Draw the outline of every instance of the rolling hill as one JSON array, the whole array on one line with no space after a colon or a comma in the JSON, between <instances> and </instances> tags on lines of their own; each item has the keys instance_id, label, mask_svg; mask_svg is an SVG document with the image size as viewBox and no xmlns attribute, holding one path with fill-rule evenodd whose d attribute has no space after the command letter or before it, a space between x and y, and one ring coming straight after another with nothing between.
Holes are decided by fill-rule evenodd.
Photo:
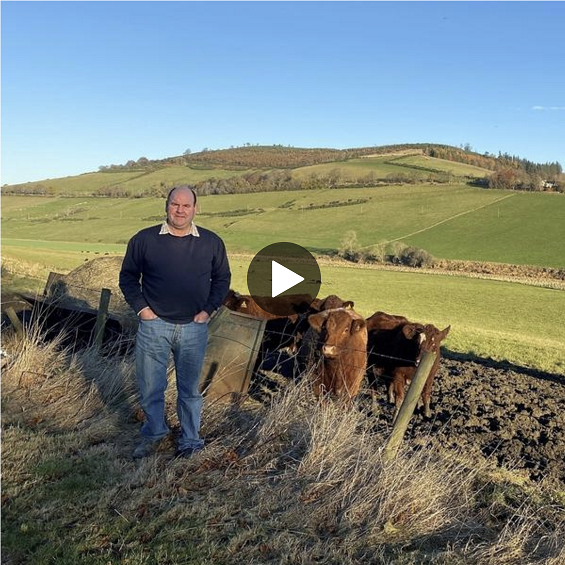
<instances>
[{"instance_id":1,"label":"rolling hill","mask_svg":"<svg viewBox=\"0 0 565 565\"><path fill-rule=\"evenodd\" d=\"M295 182L284 188L310 188L318 186L327 175L332 178L323 181L333 186L366 185L381 182L400 182L449 181L462 182L485 177L491 173L490 169L469 164L469 156L460 150L453 150L459 161L429 156L429 146L412 145L348 150L284 148L280 147L248 147L205 152L157 161L150 161L121 166L101 167L100 171L74 176L13 185L3 185L2 194L65 196L153 196L160 195L176 184L197 184L206 181L230 180L219 192L245 192L268 191L271 187L265 175L269 173L285 173L287 183ZM494 167L491 159L482 164Z\"/></svg>"}]
</instances>

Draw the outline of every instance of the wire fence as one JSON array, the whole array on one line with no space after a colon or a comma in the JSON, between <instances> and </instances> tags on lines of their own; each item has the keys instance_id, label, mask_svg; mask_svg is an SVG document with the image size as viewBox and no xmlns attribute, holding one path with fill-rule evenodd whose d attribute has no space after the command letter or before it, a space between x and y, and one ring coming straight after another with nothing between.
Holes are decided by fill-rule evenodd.
<instances>
[{"instance_id":1,"label":"wire fence","mask_svg":"<svg viewBox=\"0 0 565 565\"><path fill-rule=\"evenodd\" d=\"M253 352L263 356L286 348L288 357L298 359L309 352L304 350L303 338L305 333L311 330L306 319L309 314L301 314L297 321L293 322L283 317L272 320L267 320L263 338L260 344L256 348L249 346ZM69 283L63 275L49 280L44 293L49 305L55 307L59 306L71 309L93 311L97 311L99 306L101 290L74 283ZM411 358L375 351L370 342L366 348L353 347L349 342L336 346L338 356L346 356L351 353L365 353L372 358L376 357L416 367L418 366L419 355ZM120 291L115 289L110 289L112 293L108 313L119 318L123 317L132 320L137 320L137 317L125 300ZM237 317L233 316L226 319L223 323L225 333L225 324L232 326L228 336L223 337L243 346L248 345L238 340L238 325L248 330L248 326L238 321ZM315 339L308 344L311 349L320 351L323 345L318 333ZM72 316L69 316L68 325L72 325ZM303 332L298 328L300 324L304 325ZM281 322L285 322L280 328Z\"/></svg>"}]
</instances>

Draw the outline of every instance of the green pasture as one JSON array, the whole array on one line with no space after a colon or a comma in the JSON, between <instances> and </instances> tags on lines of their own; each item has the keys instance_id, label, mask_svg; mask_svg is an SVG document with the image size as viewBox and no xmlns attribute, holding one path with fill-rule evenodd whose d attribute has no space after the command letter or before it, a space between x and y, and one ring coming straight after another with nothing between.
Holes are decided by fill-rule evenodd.
<instances>
[{"instance_id":1,"label":"green pasture","mask_svg":"<svg viewBox=\"0 0 565 565\"><path fill-rule=\"evenodd\" d=\"M457 176L466 176L480 178L492 174L490 170L475 166L457 162L431 157L421 154L417 155L410 155L391 161L398 164L419 167L424 167L443 172L447 172Z\"/></svg>"},{"instance_id":2,"label":"green pasture","mask_svg":"<svg viewBox=\"0 0 565 565\"><path fill-rule=\"evenodd\" d=\"M387 162L392 158L389 156L379 156L375 157L369 157L347 160L349 161L334 162L303 167L294 170L292 174L298 178L306 178L314 174L321 176L325 176L334 171L338 170L343 180L354 181L373 172L377 177L382 178L389 174L401 172L403 170Z\"/></svg>"},{"instance_id":3,"label":"green pasture","mask_svg":"<svg viewBox=\"0 0 565 565\"><path fill-rule=\"evenodd\" d=\"M127 172L93 172L74 176L31 182L17 186L28 187L44 187L49 195L59 195L88 196L103 188L113 188L118 187L129 191L133 194L138 194L153 188L159 188L162 183L171 186L175 184L192 183L211 178L227 178L240 175L247 171L240 171L217 169L195 169L185 166L166 166L153 171L136 170Z\"/></svg>"},{"instance_id":4,"label":"green pasture","mask_svg":"<svg viewBox=\"0 0 565 565\"><path fill-rule=\"evenodd\" d=\"M145 175L133 178L121 183L119 187L131 192L133 194L139 194L151 188L157 188L164 184L169 187L180 184L190 184L211 178L224 179L241 175L248 171L244 170L240 171L216 169L195 169L185 166L167 166Z\"/></svg>"},{"instance_id":5,"label":"green pasture","mask_svg":"<svg viewBox=\"0 0 565 565\"><path fill-rule=\"evenodd\" d=\"M531 193L480 189L461 184L439 185L424 184L352 189L331 189L209 196L200 198L197 224L215 230L223 237L230 252L254 253L274 241L292 241L320 253L337 249L346 233L351 230L356 232L360 246L368 248L381 242L397 240L425 249L438 258L481 260L562 268L565 264L565 248L563 244L563 227L565 223L565 198L559 194ZM44 198L4 196L2 200L2 234L4 245L13 240L29 240L79 242L98 244L125 244L136 231L158 223L164 216L164 200L160 198L121 199L99 198Z\"/></svg>"},{"instance_id":6,"label":"green pasture","mask_svg":"<svg viewBox=\"0 0 565 565\"><path fill-rule=\"evenodd\" d=\"M65 194L84 195L88 195L102 187L113 186L117 185L143 173L139 171L131 172L123 172L103 173L99 172L85 173L80 175L51 179L47 179L35 182L30 182L16 186L27 187L44 187L52 195Z\"/></svg>"},{"instance_id":7,"label":"green pasture","mask_svg":"<svg viewBox=\"0 0 565 565\"><path fill-rule=\"evenodd\" d=\"M517 192L508 194L512 196L495 202L491 205L458 217L413 236L403 238L406 243L425 249L438 257L453 259L461 259L461 250L465 249L465 259L520 264L533 264L557 268L565 268L565 200L562 195L554 194Z\"/></svg>"},{"instance_id":8,"label":"green pasture","mask_svg":"<svg viewBox=\"0 0 565 565\"><path fill-rule=\"evenodd\" d=\"M342 180L354 181L373 172L377 178L385 178L390 174L403 173L413 175L420 179L425 179L433 172L448 172L456 176L463 177L467 176L482 177L492 172L485 169L464 164L417 154L398 157L389 155L358 158L345 161L322 164L294 169L293 174L299 178L306 178L314 174L325 176L335 171L339 171ZM418 167L423 167L430 170L422 170Z\"/></svg>"}]
</instances>

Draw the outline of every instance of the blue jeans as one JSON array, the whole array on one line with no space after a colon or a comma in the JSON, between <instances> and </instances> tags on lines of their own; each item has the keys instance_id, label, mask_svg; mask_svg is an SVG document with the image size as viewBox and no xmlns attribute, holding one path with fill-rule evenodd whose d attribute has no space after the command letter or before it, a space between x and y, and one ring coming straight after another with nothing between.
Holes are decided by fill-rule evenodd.
<instances>
[{"instance_id":1,"label":"blue jeans","mask_svg":"<svg viewBox=\"0 0 565 565\"><path fill-rule=\"evenodd\" d=\"M181 436L177 446L179 450L190 448L201 448L204 443L199 434L203 399L198 387L208 338L208 325L204 323L172 324L158 318L153 320L145 321L140 320L136 341L136 372L140 395L140 403L146 418L141 430L142 435L149 439L157 440L166 436L170 431L165 421L165 391L167 387L167 370L170 353L173 353L176 372L177 396L177 412L181 427Z\"/></svg>"}]
</instances>

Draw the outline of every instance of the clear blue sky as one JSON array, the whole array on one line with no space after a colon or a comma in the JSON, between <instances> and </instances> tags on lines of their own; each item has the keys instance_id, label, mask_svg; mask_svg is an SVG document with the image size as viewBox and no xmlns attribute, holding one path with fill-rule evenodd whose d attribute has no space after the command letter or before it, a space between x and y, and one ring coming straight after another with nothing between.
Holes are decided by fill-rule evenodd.
<instances>
[{"instance_id":1,"label":"clear blue sky","mask_svg":"<svg viewBox=\"0 0 565 565\"><path fill-rule=\"evenodd\" d=\"M478 152L506 152L540 162L558 161L565 166L565 4L561 2L425 2L409 3L359 2L1 2L2 47L2 184L58 177L97 170L100 165L118 164L144 156L152 159L182 154L189 147L193 152L249 143L341 148L396 143L431 142L458 145L468 142Z\"/></svg>"}]
</instances>

